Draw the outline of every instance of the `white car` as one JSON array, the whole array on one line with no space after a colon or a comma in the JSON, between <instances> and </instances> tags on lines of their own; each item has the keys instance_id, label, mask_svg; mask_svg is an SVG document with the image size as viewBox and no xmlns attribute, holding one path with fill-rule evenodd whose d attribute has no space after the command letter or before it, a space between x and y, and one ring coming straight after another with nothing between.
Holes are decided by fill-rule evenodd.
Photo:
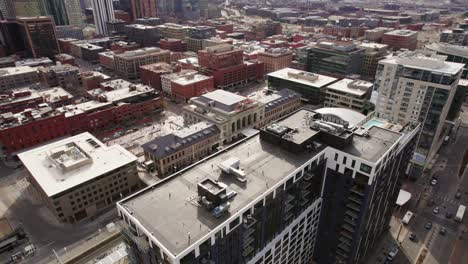
<instances>
[{"instance_id":1,"label":"white car","mask_svg":"<svg viewBox=\"0 0 468 264\"><path fill-rule=\"evenodd\" d=\"M438 214L439 212L439 207L435 207L433 211L434 214Z\"/></svg>"},{"instance_id":2,"label":"white car","mask_svg":"<svg viewBox=\"0 0 468 264\"><path fill-rule=\"evenodd\" d=\"M389 252L387 256L388 261L389 260L393 260L393 259L398 253L398 248L395 248Z\"/></svg>"},{"instance_id":3,"label":"white car","mask_svg":"<svg viewBox=\"0 0 468 264\"><path fill-rule=\"evenodd\" d=\"M437 180L436 179L432 179L434 180L431 180L430 184L433 186L435 186L437 184Z\"/></svg>"}]
</instances>

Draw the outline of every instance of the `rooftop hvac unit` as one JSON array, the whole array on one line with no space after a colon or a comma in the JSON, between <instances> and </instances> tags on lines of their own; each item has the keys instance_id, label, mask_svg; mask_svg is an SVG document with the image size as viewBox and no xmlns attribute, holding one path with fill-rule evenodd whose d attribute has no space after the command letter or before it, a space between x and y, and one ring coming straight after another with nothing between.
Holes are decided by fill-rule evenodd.
<instances>
[{"instance_id":1,"label":"rooftop hvac unit","mask_svg":"<svg viewBox=\"0 0 468 264\"><path fill-rule=\"evenodd\" d=\"M235 176L240 182L245 182L246 180L246 175L245 171L240 168L240 160L237 158L233 157L226 160L217 166L225 173L228 174Z\"/></svg>"}]
</instances>

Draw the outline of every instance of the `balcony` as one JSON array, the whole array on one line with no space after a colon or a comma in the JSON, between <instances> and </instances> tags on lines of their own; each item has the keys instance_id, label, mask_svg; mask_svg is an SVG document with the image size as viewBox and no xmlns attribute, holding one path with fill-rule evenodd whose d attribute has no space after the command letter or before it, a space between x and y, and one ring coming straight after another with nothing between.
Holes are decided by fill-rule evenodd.
<instances>
[{"instance_id":1,"label":"balcony","mask_svg":"<svg viewBox=\"0 0 468 264\"><path fill-rule=\"evenodd\" d=\"M348 233L350 232L346 230L346 231L344 230L340 232L340 236L347 238L350 240L352 240L352 233Z\"/></svg>"},{"instance_id":2,"label":"balcony","mask_svg":"<svg viewBox=\"0 0 468 264\"><path fill-rule=\"evenodd\" d=\"M311 185L311 183L309 182L305 182L301 185L301 189L304 190L308 189Z\"/></svg>"},{"instance_id":3,"label":"balcony","mask_svg":"<svg viewBox=\"0 0 468 264\"><path fill-rule=\"evenodd\" d=\"M288 194L287 195L285 202L286 203L290 203L296 198L292 195Z\"/></svg>"},{"instance_id":4,"label":"balcony","mask_svg":"<svg viewBox=\"0 0 468 264\"><path fill-rule=\"evenodd\" d=\"M354 213L353 211L347 210L345 211L345 215L349 216L355 219L359 218L358 217L358 214Z\"/></svg>"},{"instance_id":5,"label":"balcony","mask_svg":"<svg viewBox=\"0 0 468 264\"><path fill-rule=\"evenodd\" d=\"M249 254L253 252L254 248L252 246L248 246L243 252L243 254L242 252L243 257L247 257Z\"/></svg>"},{"instance_id":6,"label":"balcony","mask_svg":"<svg viewBox=\"0 0 468 264\"><path fill-rule=\"evenodd\" d=\"M356 222L353 218L345 217L344 220L346 223L354 227L356 227Z\"/></svg>"},{"instance_id":7,"label":"balcony","mask_svg":"<svg viewBox=\"0 0 468 264\"><path fill-rule=\"evenodd\" d=\"M360 212L360 207L357 206L352 203L348 203L347 205L346 203L346 207L347 207L355 211L356 212Z\"/></svg>"},{"instance_id":8,"label":"balcony","mask_svg":"<svg viewBox=\"0 0 468 264\"><path fill-rule=\"evenodd\" d=\"M244 243L243 245L244 249L245 249L252 244L253 241L255 241L255 239L251 237L246 238L248 239L244 239Z\"/></svg>"},{"instance_id":9,"label":"balcony","mask_svg":"<svg viewBox=\"0 0 468 264\"><path fill-rule=\"evenodd\" d=\"M340 243L338 246L338 248L343 250L344 252L349 253L351 250L351 248L345 244L344 243Z\"/></svg>"},{"instance_id":10,"label":"balcony","mask_svg":"<svg viewBox=\"0 0 468 264\"><path fill-rule=\"evenodd\" d=\"M250 215L248 215L244 218L243 219L243 225L244 229L248 229L250 228L257 222L255 218Z\"/></svg>"},{"instance_id":11,"label":"balcony","mask_svg":"<svg viewBox=\"0 0 468 264\"><path fill-rule=\"evenodd\" d=\"M345 223L345 224L342 225L342 228L352 233L354 233L354 227L353 227L350 225Z\"/></svg>"},{"instance_id":12,"label":"balcony","mask_svg":"<svg viewBox=\"0 0 468 264\"><path fill-rule=\"evenodd\" d=\"M351 244L351 240L348 239L344 237L340 237L339 240L340 242L349 246L353 245Z\"/></svg>"},{"instance_id":13,"label":"balcony","mask_svg":"<svg viewBox=\"0 0 468 264\"><path fill-rule=\"evenodd\" d=\"M305 172L303 178L305 181L310 181L314 176L315 175Z\"/></svg>"},{"instance_id":14,"label":"balcony","mask_svg":"<svg viewBox=\"0 0 468 264\"><path fill-rule=\"evenodd\" d=\"M251 234L254 233L255 229L251 228L250 228L246 230L244 230L243 235L243 239L245 240L249 237L250 237Z\"/></svg>"},{"instance_id":15,"label":"balcony","mask_svg":"<svg viewBox=\"0 0 468 264\"><path fill-rule=\"evenodd\" d=\"M362 200L355 197L351 195L349 197L348 195L348 200L352 201L354 202L360 206L362 204Z\"/></svg>"},{"instance_id":16,"label":"balcony","mask_svg":"<svg viewBox=\"0 0 468 264\"><path fill-rule=\"evenodd\" d=\"M354 187L349 190L353 193L354 193L362 197L364 196L364 192L360 190L355 187Z\"/></svg>"}]
</instances>

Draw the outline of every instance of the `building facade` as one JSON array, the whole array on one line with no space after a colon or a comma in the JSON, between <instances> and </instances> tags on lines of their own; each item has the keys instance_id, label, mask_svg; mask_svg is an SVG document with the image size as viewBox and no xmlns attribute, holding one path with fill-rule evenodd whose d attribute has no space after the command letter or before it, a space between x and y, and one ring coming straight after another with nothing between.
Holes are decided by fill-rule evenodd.
<instances>
[{"instance_id":1,"label":"building facade","mask_svg":"<svg viewBox=\"0 0 468 264\"><path fill-rule=\"evenodd\" d=\"M393 31L385 32L382 38L382 43L387 45L394 50L403 49L415 50L417 48L417 44L418 34L416 31L406 30L395 30Z\"/></svg>"},{"instance_id":2,"label":"building facade","mask_svg":"<svg viewBox=\"0 0 468 264\"><path fill-rule=\"evenodd\" d=\"M265 72L266 74L286 68L287 68L291 65L292 59L293 54L292 51L281 49L276 48L272 49L271 49L264 52L259 52L257 56L258 61L260 61L264 63L265 67Z\"/></svg>"},{"instance_id":3,"label":"building facade","mask_svg":"<svg viewBox=\"0 0 468 264\"><path fill-rule=\"evenodd\" d=\"M42 83L50 87L60 86L69 92L74 95L82 95L84 92L82 80L80 70L79 68L68 64L63 65L55 65L47 67L42 67L38 68L39 77Z\"/></svg>"},{"instance_id":4,"label":"building facade","mask_svg":"<svg viewBox=\"0 0 468 264\"><path fill-rule=\"evenodd\" d=\"M468 29L464 29L458 28L459 29L446 30L440 33L440 42L445 43L462 46L468 46Z\"/></svg>"},{"instance_id":5,"label":"building facade","mask_svg":"<svg viewBox=\"0 0 468 264\"><path fill-rule=\"evenodd\" d=\"M148 85L154 88L159 91L162 90L161 77L163 75L169 74L175 71L174 67L167 63L163 62L160 63L149 64L141 66L140 67L140 78L142 83L146 85Z\"/></svg>"},{"instance_id":6,"label":"building facade","mask_svg":"<svg viewBox=\"0 0 468 264\"><path fill-rule=\"evenodd\" d=\"M118 74L124 78L129 79L138 79L140 76L140 66L161 62L170 63L170 51L164 50L157 48L153 47L151 48L144 48L137 50L129 51L119 54L114 55L114 69Z\"/></svg>"},{"instance_id":7,"label":"building facade","mask_svg":"<svg viewBox=\"0 0 468 264\"><path fill-rule=\"evenodd\" d=\"M21 153L19 157L27 169L30 181L40 195L42 200L59 221L65 223L76 223L90 218L114 205L116 201L140 189L143 185L138 176L137 172L136 157L119 145L107 146L88 133L84 133Z\"/></svg>"},{"instance_id":8,"label":"building facade","mask_svg":"<svg viewBox=\"0 0 468 264\"><path fill-rule=\"evenodd\" d=\"M364 112L366 103L370 100L373 89L373 84L369 82L360 80L354 80L345 78L326 87L326 96L324 102L324 107L335 107L348 108L360 112Z\"/></svg>"},{"instance_id":9,"label":"building facade","mask_svg":"<svg viewBox=\"0 0 468 264\"><path fill-rule=\"evenodd\" d=\"M82 10L81 11L80 1L78 0L64 0L65 7L69 23L69 25L81 28L84 26Z\"/></svg>"},{"instance_id":10,"label":"building facade","mask_svg":"<svg viewBox=\"0 0 468 264\"><path fill-rule=\"evenodd\" d=\"M199 74L196 72L192 72L190 71L175 78L171 79L171 94L173 99L180 101L187 102L190 98L199 96L205 93L210 92L214 90L214 78L211 76L207 76Z\"/></svg>"},{"instance_id":11,"label":"building facade","mask_svg":"<svg viewBox=\"0 0 468 264\"><path fill-rule=\"evenodd\" d=\"M17 66L15 67L8 67L0 69L0 91L10 90L16 88L27 86L35 83L39 81L38 73L36 68L31 67L27 66Z\"/></svg>"},{"instance_id":12,"label":"building facade","mask_svg":"<svg viewBox=\"0 0 468 264\"><path fill-rule=\"evenodd\" d=\"M17 17L16 20L20 26L23 36L23 38L26 42L26 54L33 58L42 57L52 57L60 53L60 49L58 43L56 35L55 26L54 22L51 17L43 16L37 17Z\"/></svg>"},{"instance_id":13,"label":"building facade","mask_svg":"<svg viewBox=\"0 0 468 264\"><path fill-rule=\"evenodd\" d=\"M96 30L97 34L102 35L108 35L108 33L106 23L108 21L115 19L114 9L112 0L91 0L91 4L93 11L93 15L94 23L96 27Z\"/></svg>"},{"instance_id":14,"label":"building facade","mask_svg":"<svg viewBox=\"0 0 468 264\"><path fill-rule=\"evenodd\" d=\"M416 51L403 53L397 56L380 61L376 76L375 88L379 93L376 106L376 114L381 117L403 125L410 123L421 123L421 131L413 160L412 175L417 176L421 174L424 167L432 158L439 148L445 135L448 131L445 121L455 94L464 64L443 61L445 57L431 56Z\"/></svg>"}]
</instances>

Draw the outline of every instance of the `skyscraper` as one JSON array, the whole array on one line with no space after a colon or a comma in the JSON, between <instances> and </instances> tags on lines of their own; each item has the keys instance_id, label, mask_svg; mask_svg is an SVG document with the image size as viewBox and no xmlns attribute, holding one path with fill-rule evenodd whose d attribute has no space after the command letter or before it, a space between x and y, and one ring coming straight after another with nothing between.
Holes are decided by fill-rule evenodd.
<instances>
[{"instance_id":1,"label":"skyscraper","mask_svg":"<svg viewBox=\"0 0 468 264\"><path fill-rule=\"evenodd\" d=\"M41 16L37 17L17 17L17 22L20 26L22 37L25 43L26 55L36 58L41 57L53 57L61 52L60 51L55 31L55 25L53 19L49 16Z\"/></svg>"},{"instance_id":2,"label":"skyscraper","mask_svg":"<svg viewBox=\"0 0 468 264\"><path fill-rule=\"evenodd\" d=\"M157 14L157 0L131 0L131 4L132 14L134 19L144 17L155 17Z\"/></svg>"},{"instance_id":3,"label":"skyscraper","mask_svg":"<svg viewBox=\"0 0 468 264\"><path fill-rule=\"evenodd\" d=\"M465 64L445 61L446 56L436 55L421 51L409 51L380 61L376 73L375 89L379 92L376 107L376 114L381 117L403 125L418 122L422 126L411 169L411 175L416 176L420 175L427 162L430 161L440 146L442 140L448 131L445 123L463 68Z\"/></svg>"},{"instance_id":4,"label":"skyscraper","mask_svg":"<svg viewBox=\"0 0 468 264\"><path fill-rule=\"evenodd\" d=\"M15 7L13 1L14 0L0 0L0 18L4 20L13 18L16 16Z\"/></svg>"},{"instance_id":5,"label":"skyscraper","mask_svg":"<svg viewBox=\"0 0 468 264\"><path fill-rule=\"evenodd\" d=\"M14 0L14 5L16 12L16 16L32 17L33 16L41 16L46 14L44 8L42 0Z\"/></svg>"},{"instance_id":6,"label":"skyscraper","mask_svg":"<svg viewBox=\"0 0 468 264\"><path fill-rule=\"evenodd\" d=\"M64 2L64 0L42 0L45 10L46 14L52 16L54 19L56 25L67 25L68 23L68 18Z\"/></svg>"},{"instance_id":7,"label":"skyscraper","mask_svg":"<svg viewBox=\"0 0 468 264\"><path fill-rule=\"evenodd\" d=\"M83 16L79 0L64 0L64 2L68 19L70 25L79 27L83 27Z\"/></svg>"},{"instance_id":8,"label":"skyscraper","mask_svg":"<svg viewBox=\"0 0 468 264\"><path fill-rule=\"evenodd\" d=\"M107 35L108 33L106 22L115 19L114 13L113 2L112 0L92 0L91 5L92 3L94 21L96 28L96 32L101 35Z\"/></svg>"}]
</instances>

